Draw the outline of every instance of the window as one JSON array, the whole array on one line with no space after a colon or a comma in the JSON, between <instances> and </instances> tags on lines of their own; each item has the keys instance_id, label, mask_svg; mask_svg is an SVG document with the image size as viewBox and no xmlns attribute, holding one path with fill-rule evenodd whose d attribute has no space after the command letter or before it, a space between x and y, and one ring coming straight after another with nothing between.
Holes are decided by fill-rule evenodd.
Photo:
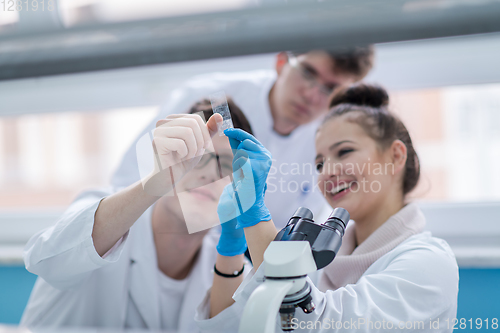
<instances>
[{"instance_id":1,"label":"window","mask_svg":"<svg viewBox=\"0 0 500 333\"><path fill-rule=\"evenodd\" d=\"M135 138L157 113L157 107L110 110L102 112L80 113L73 112L0 118L0 208L67 206L74 198L77 193L88 188L108 185L112 174L119 163L122 156Z\"/></svg>"},{"instance_id":2,"label":"window","mask_svg":"<svg viewBox=\"0 0 500 333\"><path fill-rule=\"evenodd\" d=\"M393 110L398 113L409 130L420 158L422 173L419 185L411 196L428 200L461 201L491 201L500 199L500 174L497 169L500 162L500 84L455 87L449 87L416 91L398 92L391 94Z\"/></svg>"}]
</instances>

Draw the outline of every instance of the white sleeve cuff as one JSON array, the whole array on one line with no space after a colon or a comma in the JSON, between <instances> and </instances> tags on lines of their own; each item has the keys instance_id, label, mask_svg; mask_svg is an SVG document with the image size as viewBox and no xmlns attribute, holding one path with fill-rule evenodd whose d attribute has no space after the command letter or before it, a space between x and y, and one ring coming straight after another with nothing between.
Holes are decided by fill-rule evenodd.
<instances>
[{"instance_id":1,"label":"white sleeve cuff","mask_svg":"<svg viewBox=\"0 0 500 333\"><path fill-rule=\"evenodd\" d=\"M211 289L209 289L206 294L203 300L196 310L195 317L195 321L201 332L208 333L234 333L238 331L240 319L242 315L245 304L236 302L221 312L216 316L212 318L209 318L210 304L210 293Z\"/></svg>"},{"instance_id":2,"label":"white sleeve cuff","mask_svg":"<svg viewBox=\"0 0 500 333\"><path fill-rule=\"evenodd\" d=\"M118 260L123 248L122 244L125 242L128 237L129 231L128 231L115 243L116 244L101 257L104 259L106 259L112 262L114 262Z\"/></svg>"},{"instance_id":3,"label":"white sleeve cuff","mask_svg":"<svg viewBox=\"0 0 500 333\"><path fill-rule=\"evenodd\" d=\"M246 304L250 296L257 287L264 282L264 272L263 265L262 263L256 272L253 268L251 271L238 288L232 298L237 302L242 302Z\"/></svg>"}]
</instances>

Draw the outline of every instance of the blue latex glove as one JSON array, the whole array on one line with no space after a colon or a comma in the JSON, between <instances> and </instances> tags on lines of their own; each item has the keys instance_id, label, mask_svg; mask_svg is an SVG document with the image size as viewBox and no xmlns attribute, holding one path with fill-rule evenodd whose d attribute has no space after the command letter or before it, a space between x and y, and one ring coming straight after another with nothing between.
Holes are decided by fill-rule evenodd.
<instances>
[{"instance_id":1,"label":"blue latex glove","mask_svg":"<svg viewBox=\"0 0 500 333\"><path fill-rule=\"evenodd\" d=\"M220 238L216 248L219 254L226 256L234 256L245 253L247 245L243 229L236 229L237 221L236 216L239 214L237 205L234 198L233 184L230 184L225 187L223 192L220 198L217 210L222 229Z\"/></svg>"},{"instance_id":2,"label":"blue latex glove","mask_svg":"<svg viewBox=\"0 0 500 333\"><path fill-rule=\"evenodd\" d=\"M267 221L271 220L271 216L267 208L264 203L265 192L267 187L266 182L272 163L272 157L269 151L254 137L248 133L240 129L226 129L224 132L228 138L234 153L233 164L233 170L234 190L237 194L240 203L241 215L237 216L237 228L243 228L255 225L262 221Z\"/></svg>"}]
</instances>

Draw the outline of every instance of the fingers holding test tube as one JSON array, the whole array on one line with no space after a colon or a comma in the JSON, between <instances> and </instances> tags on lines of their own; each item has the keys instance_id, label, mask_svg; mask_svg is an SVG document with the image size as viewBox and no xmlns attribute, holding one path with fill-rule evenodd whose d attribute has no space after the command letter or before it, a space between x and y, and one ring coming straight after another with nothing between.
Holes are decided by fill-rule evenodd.
<instances>
[{"instance_id":1,"label":"fingers holding test tube","mask_svg":"<svg viewBox=\"0 0 500 333\"><path fill-rule=\"evenodd\" d=\"M219 136L224 136L224 130L230 128L234 128L226 96L224 91L220 91L210 95L210 100L212 108L214 114L221 114L223 121L217 123L217 125Z\"/></svg>"},{"instance_id":2,"label":"fingers holding test tube","mask_svg":"<svg viewBox=\"0 0 500 333\"><path fill-rule=\"evenodd\" d=\"M267 208L264 203L264 197L267 185L266 186L267 177L271 167L272 161L272 157L269 151L254 137L250 134L240 129L226 129L224 132L229 139L234 152L233 164L234 180L234 188L239 197L243 212L238 218L238 228L250 227L262 221L267 221L271 220L271 216Z\"/></svg>"},{"instance_id":3,"label":"fingers holding test tube","mask_svg":"<svg viewBox=\"0 0 500 333\"><path fill-rule=\"evenodd\" d=\"M221 114L215 114L205 123L201 116L197 114L182 114L180 115L170 115L156 123L156 127L152 134L152 145L149 133L141 138L136 146L140 172L143 180L143 185L145 190L152 195L161 196L171 192L177 182L197 164L205 152L205 149L213 147L211 139L217 132L218 124L223 122ZM141 167L141 162L140 155L152 155L147 150L152 150L154 157L153 164L150 168L148 165ZM153 171L143 171L148 169Z\"/></svg>"}]
</instances>

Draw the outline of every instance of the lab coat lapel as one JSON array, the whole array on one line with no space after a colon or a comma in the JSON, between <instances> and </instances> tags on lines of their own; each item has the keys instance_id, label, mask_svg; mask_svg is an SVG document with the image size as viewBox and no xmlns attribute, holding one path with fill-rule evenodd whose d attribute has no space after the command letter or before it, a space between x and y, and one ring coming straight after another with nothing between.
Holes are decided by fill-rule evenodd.
<instances>
[{"instance_id":1,"label":"lab coat lapel","mask_svg":"<svg viewBox=\"0 0 500 333\"><path fill-rule=\"evenodd\" d=\"M215 246L217 243L220 233L214 228L205 236L197 259L189 278L180 313L178 332L192 332L197 329L194 320L196 307L201 303L208 290L212 285L213 277L213 267L215 263L216 255Z\"/></svg>"},{"instance_id":2,"label":"lab coat lapel","mask_svg":"<svg viewBox=\"0 0 500 333\"><path fill-rule=\"evenodd\" d=\"M140 219L141 223L133 226L134 231L130 233L134 236L130 264L131 279L129 289L129 293L148 328L149 329L160 330L160 309L158 289L158 283L157 260L151 226L150 209L145 213L147 218Z\"/></svg>"},{"instance_id":3,"label":"lab coat lapel","mask_svg":"<svg viewBox=\"0 0 500 333\"><path fill-rule=\"evenodd\" d=\"M409 237L422 232L426 224L425 217L421 211L415 203L409 203L386 221L358 246L355 246L356 239L355 234L355 222L351 222L346 229L343 239L343 243L335 260L323 269L323 273L319 285L320 291L335 290L346 285L356 283L371 265L384 255L393 249Z\"/></svg>"}]
</instances>

